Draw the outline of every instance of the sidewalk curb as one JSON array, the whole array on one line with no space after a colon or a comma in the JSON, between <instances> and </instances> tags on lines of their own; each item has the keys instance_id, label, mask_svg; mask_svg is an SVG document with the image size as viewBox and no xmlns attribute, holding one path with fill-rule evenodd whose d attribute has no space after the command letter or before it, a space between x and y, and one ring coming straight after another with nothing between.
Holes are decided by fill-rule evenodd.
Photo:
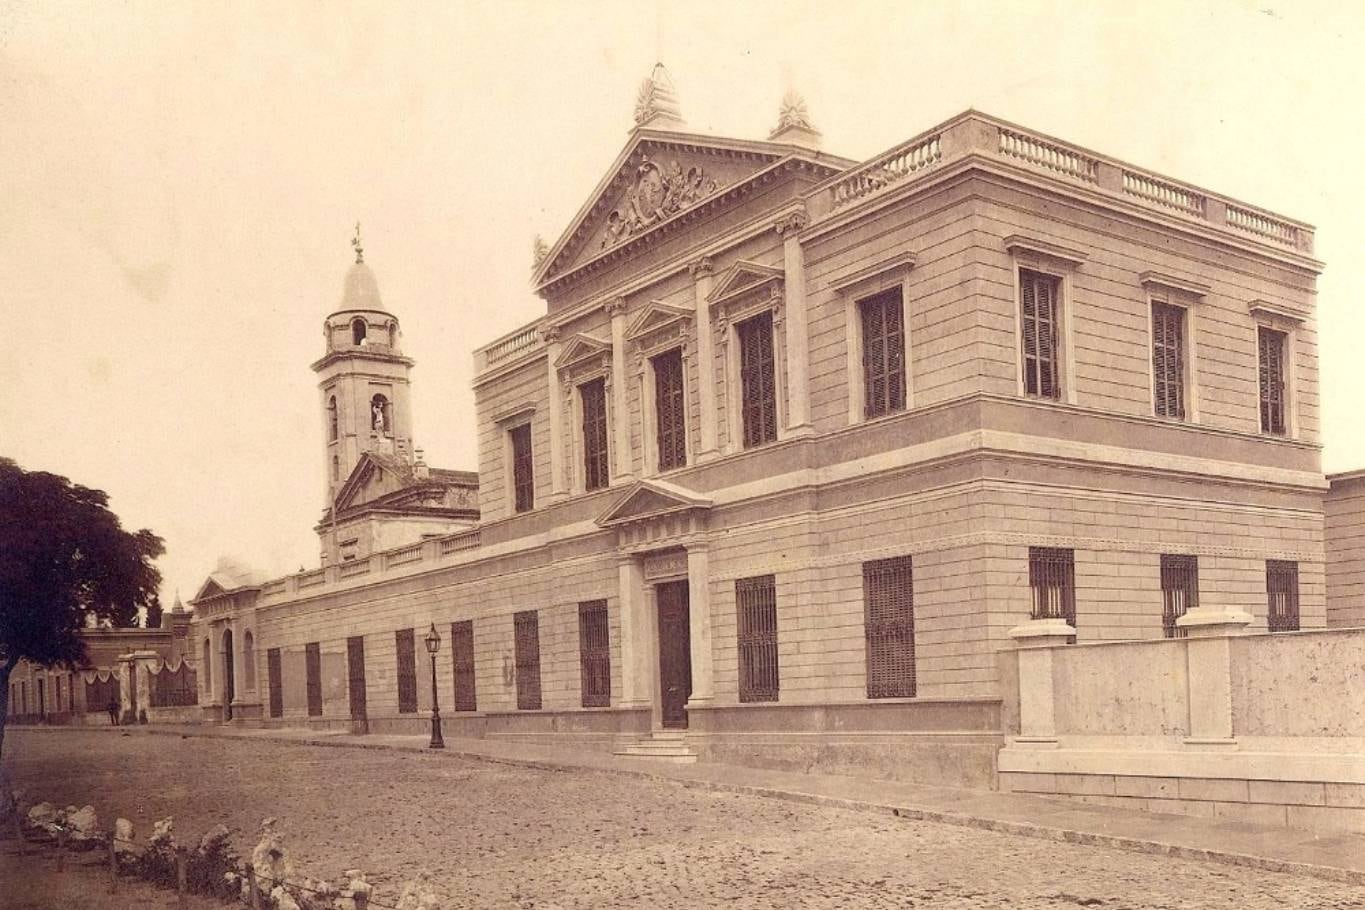
<instances>
[{"instance_id":1,"label":"sidewalk curb","mask_svg":"<svg viewBox=\"0 0 1365 910\"><path fill-rule=\"evenodd\" d=\"M419 754L554 772L582 771L613 774L716 792L728 792L805 804L890 815L909 820L945 824L1049 841L1097 847L1310 877L1351 885L1365 886L1365 870L1303 863L1229 851L1188 846L1155 840L1108 834L931 809L816 794L794 790L666 775L636 768L604 767L532 758L510 758L460 750L437 751L383 743L341 741L325 737L295 738L265 734L248 737L229 732L172 730L141 726L132 728L98 727L43 727L37 729L100 732L118 732L171 737L250 741L258 739L287 744Z\"/></svg>"}]
</instances>

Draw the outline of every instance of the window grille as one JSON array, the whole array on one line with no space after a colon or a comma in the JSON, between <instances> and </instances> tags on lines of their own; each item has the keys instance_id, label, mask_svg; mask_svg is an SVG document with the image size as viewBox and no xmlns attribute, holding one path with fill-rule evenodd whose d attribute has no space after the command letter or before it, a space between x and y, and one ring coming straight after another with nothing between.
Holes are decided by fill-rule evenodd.
<instances>
[{"instance_id":1,"label":"window grille","mask_svg":"<svg viewBox=\"0 0 1365 910\"><path fill-rule=\"evenodd\" d=\"M1261 326L1258 331L1259 367L1258 373L1259 387L1260 420L1262 432L1285 435L1284 354L1287 337L1285 333Z\"/></svg>"},{"instance_id":2,"label":"window grille","mask_svg":"<svg viewBox=\"0 0 1365 910\"><path fill-rule=\"evenodd\" d=\"M169 665L163 662L161 670L152 679L150 698L152 707L167 707L196 705L198 701L197 680L195 672L184 662L174 671L169 670ZM60 681L58 691L60 696Z\"/></svg>"},{"instance_id":3,"label":"window grille","mask_svg":"<svg viewBox=\"0 0 1365 910\"><path fill-rule=\"evenodd\" d=\"M305 653L307 712L309 716L321 716L323 712L323 705L321 681L321 659L319 642L305 644Z\"/></svg>"},{"instance_id":4,"label":"window grille","mask_svg":"<svg viewBox=\"0 0 1365 910\"><path fill-rule=\"evenodd\" d=\"M268 682L269 716L273 718L283 717L283 698L281 653L279 648L269 648L267 652L267 678Z\"/></svg>"},{"instance_id":5,"label":"window grille","mask_svg":"<svg viewBox=\"0 0 1365 910\"><path fill-rule=\"evenodd\" d=\"M777 433L775 371L772 316L771 312L765 312L736 325L739 346L743 447L753 447L776 439Z\"/></svg>"},{"instance_id":6,"label":"window grille","mask_svg":"<svg viewBox=\"0 0 1365 910\"><path fill-rule=\"evenodd\" d=\"M655 390L656 436L658 455L658 470L665 471L686 465L685 418L685 398L681 351L675 349L650 359L654 370Z\"/></svg>"},{"instance_id":7,"label":"window grille","mask_svg":"<svg viewBox=\"0 0 1365 910\"><path fill-rule=\"evenodd\" d=\"M580 386L579 390L582 409L582 423L585 490L595 490L609 485L609 476L605 382L600 378Z\"/></svg>"},{"instance_id":8,"label":"window grille","mask_svg":"<svg viewBox=\"0 0 1365 910\"><path fill-rule=\"evenodd\" d=\"M610 707L611 689L609 629L607 604L605 600L579 603L580 660L582 699L583 707Z\"/></svg>"},{"instance_id":9,"label":"window grille","mask_svg":"<svg viewBox=\"0 0 1365 910\"><path fill-rule=\"evenodd\" d=\"M860 302L859 306L862 326L865 403L865 417L872 418L905 409L906 394L902 294L901 289L896 287Z\"/></svg>"},{"instance_id":10,"label":"window grille","mask_svg":"<svg viewBox=\"0 0 1365 910\"><path fill-rule=\"evenodd\" d=\"M367 717L367 689L365 663L364 640L363 636L352 636L347 639L348 691L350 716L354 719L363 719Z\"/></svg>"},{"instance_id":11,"label":"window grille","mask_svg":"<svg viewBox=\"0 0 1365 910\"><path fill-rule=\"evenodd\" d=\"M867 692L869 698L912 697L916 695L916 681L912 557L904 556L862 563L864 589Z\"/></svg>"},{"instance_id":12,"label":"window grille","mask_svg":"<svg viewBox=\"0 0 1365 910\"><path fill-rule=\"evenodd\" d=\"M398 713L413 713L417 711L417 690L415 644L415 635L412 629L395 630L396 657L397 669Z\"/></svg>"},{"instance_id":13,"label":"window grille","mask_svg":"<svg viewBox=\"0 0 1365 910\"><path fill-rule=\"evenodd\" d=\"M1062 619L1074 628L1076 624L1075 601L1074 550L1046 547L1029 547L1029 568L1031 595L1031 618L1036 619Z\"/></svg>"},{"instance_id":14,"label":"window grille","mask_svg":"<svg viewBox=\"0 0 1365 910\"><path fill-rule=\"evenodd\" d=\"M1189 555L1162 555L1160 560L1161 580L1163 599L1163 629L1166 638L1185 637L1185 630L1177 626L1177 620L1191 609L1198 608L1198 570L1197 557Z\"/></svg>"},{"instance_id":15,"label":"window grille","mask_svg":"<svg viewBox=\"0 0 1365 910\"><path fill-rule=\"evenodd\" d=\"M538 635L538 611L524 611L514 614L515 658L516 670L517 704L518 710L537 710L541 708L540 657Z\"/></svg>"},{"instance_id":16,"label":"window grille","mask_svg":"<svg viewBox=\"0 0 1365 910\"><path fill-rule=\"evenodd\" d=\"M1152 302L1152 353L1155 413L1159 416L1183 419L1185 415L1185 392L1184 383L1185 361L1185 308L1163 303Z\"/></svg>"},{"instance_id":17,"label":"window grille","mask_svg":"<svg viewBox=\"0 0 1365 910\"><path fill-rule=\"evenodd\" d=\"M1019 271L1022 320L1024 382L1026 394L1055 399L1060 398L1058 355L1060 330L1058 301L1061 282L1059 278L1025 269Z\"/></svg>"},{"instance_id":18,"label":"window grille","mask_svg":"<svg viewBox=\"0 0 1365 910\"><path fill-rule=\"evenodd\" d=\"M1298 571L1297 563L1291 561L1269 560L1266 564L1266 585L1268 604L1268 630L1273 632L1296 631L1300 630Z\"/></svg>"},{"instance_id":19,"label":"window grille","mask_svg":"<svg viewBox=\"0 0 1365 910\"><path fill-rule=\"evenodd\" d=\"M477 711L474 654L474 640L472 619L451 623L451 642L453 662L454 688L454 711Z\"/></svg>"},{"instance_id":20,"label":"window grille","mask_svg":"<svg viewBox=\"0 0 1365 910\"><path fill-rule=\"evenodd\" d=\"M777 701L779 696L779 670L777 640L777 619L774 575L768 575L736 580L737 631L739 664L739 702Z\"/></svg>"},{"instance_id":21,"label":"window grille","mask_svg":"<svg viewBox=\"0 0 1365 910\"><path fill-rule=\"evenodd\" d=\"M526 423L509 430L512 451L515 512L525 512L534 508L534 484L531 437L531 425Z\"/></svg>"}]
</instances>

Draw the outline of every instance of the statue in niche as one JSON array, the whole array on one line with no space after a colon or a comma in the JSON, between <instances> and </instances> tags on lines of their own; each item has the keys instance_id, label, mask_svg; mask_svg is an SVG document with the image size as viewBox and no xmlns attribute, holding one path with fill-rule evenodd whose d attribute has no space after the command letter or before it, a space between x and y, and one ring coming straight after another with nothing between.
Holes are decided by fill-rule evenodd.
<instances>
[{"instance_id":1,"label":"statue in niche","mask_svg":"<svg viewBox=\"0 0 1365 910\"><path fill-rule=\"evenodd\" d=\"M376 400L373 405L372 412L372 429L381 435L385 435L387 431L384 404L383 400Z\"/></svg>"}]
</instances>

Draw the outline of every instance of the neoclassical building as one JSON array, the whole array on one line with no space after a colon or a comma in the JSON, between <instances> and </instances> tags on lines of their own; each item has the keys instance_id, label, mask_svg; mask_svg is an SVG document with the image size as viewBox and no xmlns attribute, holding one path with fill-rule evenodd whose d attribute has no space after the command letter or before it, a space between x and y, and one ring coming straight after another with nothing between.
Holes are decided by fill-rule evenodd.
<instances>
[{"instance_id":1,"label":"neoclassical building","mask_svg":"<svg viewBox=\"0 0 1365 910\"><path fill-rule=\"evenodd\" d=\"M1006 631L1032 616L1064 616L1082 641L1172 636L1183 611L1199 603L1244 609L1270 630L1322 627L1326 622L1314 287L1319 270L1308 225L970 110L864 162L827 153L798 98L788 97L767 140L721 138L689 131L666 75L658 68L642 87L629 140L555 244L538 250L534 281L545 315L475 351L478 475L425 468L412 445L406 360L368 264L352 265L340 310L328 318L319 372L329 466L321 568L270 581L237 577L206 585L194 602L204 711L276 724L424 731L431 705L430 667L421 640L434 624L442 639L435 666L447 735L549 738L682 761L698 756L834 770L874 763L886 774L974 784L989 781L1002 726L997 652L1012 645Z\"/></svg>"}]
</instances>

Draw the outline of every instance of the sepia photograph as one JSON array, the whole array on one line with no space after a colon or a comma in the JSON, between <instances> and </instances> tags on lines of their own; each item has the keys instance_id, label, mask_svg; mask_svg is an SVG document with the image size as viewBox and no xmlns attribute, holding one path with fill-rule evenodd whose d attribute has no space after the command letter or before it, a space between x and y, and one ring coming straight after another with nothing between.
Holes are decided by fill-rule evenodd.
<instances>
[{"instance_id":1,"label":"sepia photograph","mask_svg":"<svg viewBox=\"0 0 1365 910\"><path fill-rule=\"evenodd\" d=\"M1020 908L1024 910L1365 910L1365 6L1327 0L941 0L503 0L0 0L0 813L0 910L600 910L604 908Z\"/></svg>"}]
</instances>

